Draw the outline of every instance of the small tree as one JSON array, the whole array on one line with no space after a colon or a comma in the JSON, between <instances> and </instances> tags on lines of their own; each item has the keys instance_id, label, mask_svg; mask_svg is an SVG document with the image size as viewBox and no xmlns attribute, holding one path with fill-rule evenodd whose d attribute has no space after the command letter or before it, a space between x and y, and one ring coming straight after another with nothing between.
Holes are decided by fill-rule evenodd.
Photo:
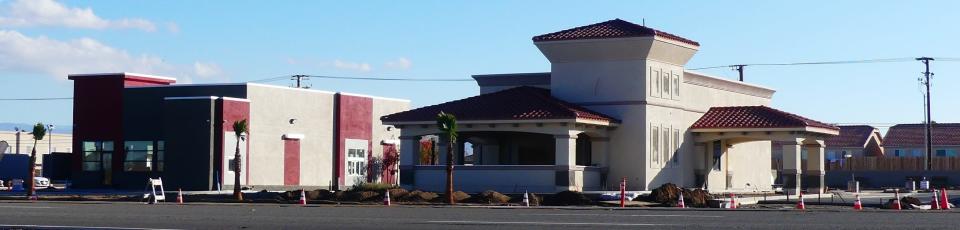
<instances>
[{"instance_id":1,"label":"small tree","mask_svg":"<svg viewBox=\"0 0 960 230\"><path fill-rule=\"evenodd\" d=\"M46 133L46 126L42 123L38 122L33 128L32 135L34 140L34 144L32 150L29 161L29 166L27 167L29 171L29 177L26 181L28 184L27 195L28 199L36 194L36 189L34 179L36 176L35 168L36 162L36 146L39 140L41 140L45 137Z\"/></svg>"},{"instance_id":2,"label":"small tree","mask_svg":"<svg viewBox=\"0 0 960 230\"><path fill-rule=\"evenodd\" d=\"M248 132L248 127L246 118L243 120L233 122L233 128L236 138L236 144L234 160L233 164L234 172L234 197L239 201L243 201L243 196L241 190L241 162L240 143L245 140L245 136Z\"/></svg>"},{"instance_id":3,"label":"small tree","mask_svg":"<svg viewBox=\"0 0 960 230\"><path fill-rule=\"evenodd\" d=\"M447 164L446 171L446 199L449 204L453 204L455 203L453 195L453 165L454 147L456 142L457 132L456 117L451 114L447 114L441 111L437 117L438 128L448 137L446 160Z\"/></svg>"}]
</instances>

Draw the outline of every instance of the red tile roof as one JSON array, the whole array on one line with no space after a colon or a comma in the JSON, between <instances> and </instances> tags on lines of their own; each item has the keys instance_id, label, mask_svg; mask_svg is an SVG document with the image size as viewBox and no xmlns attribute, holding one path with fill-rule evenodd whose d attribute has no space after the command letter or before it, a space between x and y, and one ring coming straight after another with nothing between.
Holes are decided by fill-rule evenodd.
<instances>
[{"instance_id":1,"label":"red tile roof","mask_svg":"<svg viewBox=\"0 0 960 230\"><path fill-rule=\"evenodd\" d=\"M889 128L884 138L884 146L925 146L925 129L923 124L898 124ZM932 145L937 146L960 146L960 123L934 123L932 126Z\"/></svg>"},{"instance_id":2,"label":"red tile roof","mask_svg":"<svg viewBox=\"0 0 960 230\"><path fill-rule=\"evenodd\" d=\"M575 40L586 39L618 38L629 37L660 37L681 42L695 46L699 46L698 42L675 35L626 21L619 19L615 19L603 22L574 28L552 33L545 34L533 37L533 42L546 41Z\"/></svg>"},{"instance_id":3,"label":"red tile roof","mask_svg":"<svg viewBox=\"0 0 960 230\"><path fill-rule=\"evenodd\" d=\"M721 129L728 128L732 129L739 128L802 128L811 127L828 129L833 130L839 130L838 127L768 107L764 106L735 106L733 107L712 107L698 120L692 125L691 129Z\"/></svg>"},{"instance_id":4,"label":"red tile roof","mask_svg":"<svg viewBox=\"0 0 960 230\"><path fill-rule=\"evenodd\" d=\"M830 137L824 140L827 147L864 147L871 136L876 131L876 127L865 125L852 125L850 126L839 126L840 130L839 135Z\"/></svg>"},{"instance_id":5,"label":"red tile roof","mask_svg":"<svg viewBox=\"0 0 960 230\"><path fill-rule=\"evenodd\" d=\"M619 123L619 121L611 117L552 97L549 90L535 87L523 86L497 92L485 94L435 105L420 108L381 117L382 121L389 122L435 121L436 117L441 111L455 115L458 120L529 120L552 119L573 119L577 118Z\"/></svg>"}]
</instances>

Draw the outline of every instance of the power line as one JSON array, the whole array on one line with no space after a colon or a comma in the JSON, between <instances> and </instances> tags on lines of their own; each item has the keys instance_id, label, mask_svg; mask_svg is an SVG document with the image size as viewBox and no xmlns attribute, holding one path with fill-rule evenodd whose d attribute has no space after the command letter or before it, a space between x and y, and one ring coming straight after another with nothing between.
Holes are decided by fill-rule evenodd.
<instances>
[{"instance_id":1,"label":"power line","mask_svg":"<svg viewBox=\"0 0 960 230\"><path fill-rule=\"evenodd\" d=\"M824 65L847 64L860 64L879 63L902 62L906 62L915 61L914 58L888 58L886 59L873 59L855 60L833 61L811 62L804 62L782 63L760 63L744 64L728 65L694 68L688 69L691 70L715 69L718 68L728 68L740 66L783 66L806 65Z\"/></svg>"}]
</instances>

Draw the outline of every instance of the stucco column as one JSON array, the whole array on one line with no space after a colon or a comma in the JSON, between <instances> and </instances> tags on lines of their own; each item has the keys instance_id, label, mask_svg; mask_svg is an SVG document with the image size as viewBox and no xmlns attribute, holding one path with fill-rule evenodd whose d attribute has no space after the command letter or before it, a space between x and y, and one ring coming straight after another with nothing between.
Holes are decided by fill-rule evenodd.
<instances>
[{"instance_id":1,"label":"stucco column","mask_svg":"<svg viewBox=\"0 0 960 230\"><path fill-rule=\"evenodd\" d=\"M782 174L784 189L784 193L793 195L799 193L801 186L801 170L800 172L801 164L801 143L797 140L783 142L783 157L782 161L783 167Z\"/></svg>"},{"instance_id":2,"label":"stucco column","mask_svg":"<svg viewBox=\"0 0 960 230\"><path fill-rule=\"evenodd\" d=\"M824 177L825 173L824 156L824 145L822 140L818 140L812 144L805 144L804 146L807 151L807 162L806 167L803 172L804 177L804 181L806 181L806 193L823 194L825 186Z\"/></svg>"},{"instance_id":3,"label":"stucco column","mask_svg":"<svg viewBox=\"0 0 960 230\"><path fill-rule=\"evenodd\" d=\"M400 160L398 173L400 177L400 184L403 186L413 186L415 182L415 167L413 167L419 163L419 146L418 139L414 136L400 136L401 143L400 146Z\"/></svg>"},{"instance_id":4,"label":"stucco column","mask_svg":"<svg viewBox=\"0 0 960 230\"><path fill-rule=\"evenodd\" d=\"M573 169L576 165L576 136L567 134L565 135L555 135L555 167L556 165L555 181L556 191L578 190L580 189L573 186L583 183L576 183Z\"/></svg>"},{"instance_id":5,"label":"stucco column","mask_svg":"<svg viewBox=\"0 0 960 230\"><path fill-rule=\"evenodd\" d=\"M712 158L708 154L707 150L706 143L700 142L694 143L694 149L693 153L694 159L695 165L694 163L695 177L695 187L706 187L706 177L709 172L711 166L709 162Z\"/></svg>"}]
</instances>

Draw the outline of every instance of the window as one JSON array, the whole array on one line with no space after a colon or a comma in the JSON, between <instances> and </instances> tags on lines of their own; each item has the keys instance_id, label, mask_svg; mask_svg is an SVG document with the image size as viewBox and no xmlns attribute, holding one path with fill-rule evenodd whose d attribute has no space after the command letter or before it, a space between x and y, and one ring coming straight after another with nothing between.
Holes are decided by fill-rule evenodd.
<instances>
[{"instance_id":1,"label":"window","mask_svg":"<svg viewBox=\"0 0 960 230\"><path fill-rule=\"evenodd\" d=\"M669 98L671 94L670 89L670 74L665 72L662 72L661 74L663 86L663 97L665 98Z\"/></svg>"},{"instance_id":2,"label":"window","mask_svg":"<svg viewBox=\"0 0 960 230\"><path fill-rule=\"evenodd\" d=\"M86 141L82 143L82 150L83 157L82 166L82 170L90 172L97 171L105 171L110 169L110 163L112 158L113 148L113 141Z\"/></svg>"},{"instance_id":3,"label":"window","mask_svg":"<svg viewBox=\"0 0 960 230\"><path fill-rule=\"evenodd\" d=\"M675 99L679 99L680 93L680 79L679 75L675 74L673 74L673 81L674 89L673 94L675 97Z\"/></svg>"},{"instance_id":4,"label":"window","mask_svg":"<svg viewBox=\"0 0 960 230\"><path fill-rule=\"evenodd\" d=\"M712 145L713 149L713 170L716 171L720 171L721 169L721 158L723 154L721 143L722 145L722 142L718 140L714 141Z\"/></svg>"},{"instance_id":5,"label":"window","mask_svg":"<svg viewBox=\"0 0 960 230\"><path fill-rule=\"evenodd\" d=\"M126 172L146 172L153 171L154 166L153 163L153 158L155 153L154 144L152 141L128 141L123 145L126 152L123 169Z\"/></svg>"},{"instance_id":6,"label":"window","mask_svg":"<svg viewBox=\"0 0 960 230\"><path fill-rule=\"evenodd\" d=\"M657 127L652 127L651 134L651 139L650 146L651 152L650 156L652 160L651 165L651 167L656 168L658 167L660 163L659 156L659 137L658 139L659 133L659 128Z\"/></svg>"},{"instance_id":7,"label":"window","mask_svg":"<svg viewBox=\"0 0 960 230\"><path fill-rule=\"evenodd\" d=\"M911 153L913 154L910 154L914 157L923 157L924 155L924 153L919 149L912 149Z\"/></svg>"},{"instance_id":8,"label":"window","mask_svg":"<svg viewBox=\"0 0 960 230\"><path fill-rule=\"evenodd\" d=\"M899 157L903 157L904 155L902 151L903 150L897 149L895 149L894 152L894 156Z\"/></svg>"},{"instance_id":9,"label":"window","mask_svg":"<svg viewBox=\"0 0 960 230\"><path fill-rule=\"evenodd\" d=\"M665 167L670 165L669 164L670 158L669 158L672 151L671 149L670 140L670 129L665 127L661 130L663 130L663 134L662 138L663 144L663 148L662 155L663 153L662 163Z\"/></svg>"},{"instance_id":10,"label":"window","mask_svg":"<svg viewBox=\"0 0 960 230\"><path fill-rule=\"evenodd\" d=\"M956 157L956 150L952 149L939 149L937 150L936 151L936 156L939 157Z\"/></svg>"},{"instance_id":11,"label":"window","mask_svg":"<svg viewBox=\"0 0 960 230\"><path fill-rule=\"evenodd\" d=\"M675 129L674 128L673 148L673 152L671 160L674 165L677 166L679 165L679 160L680 140L680 135L679 130Z\"/></svg>"},{"instance_id":12,"label":"window","mask_svg":"<svg viewBox=\"0 0 960 230\"><path fill-rule=\"evenodd\" d=\"M156 160L156 171L160 171L160 172L164 171L164 165L165 145L165 141L157 141L157 151L155 156Z\"/></svg>"},{"instance_id":13,"label":"window","mask_svg":"<svg viewBox=\"0 0 960 230\"><path fill-rule=\"evenodd\" d=\"M661 84L660 71L654 71L652 76L651 77L655 82L656 91L653 92L655 97L659 97L660 94L662 89Z\"/></svg>"}]
</instances>

